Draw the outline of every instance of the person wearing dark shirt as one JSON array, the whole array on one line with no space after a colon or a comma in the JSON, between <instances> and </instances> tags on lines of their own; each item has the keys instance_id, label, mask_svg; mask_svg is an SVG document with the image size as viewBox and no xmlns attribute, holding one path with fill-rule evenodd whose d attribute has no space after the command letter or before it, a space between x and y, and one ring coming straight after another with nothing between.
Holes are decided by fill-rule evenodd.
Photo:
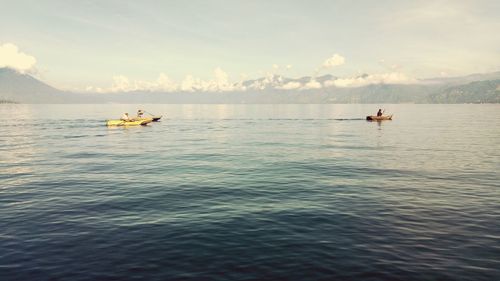
<instances>
[{"instance_id":1,"label":"person wearing dark shirt","mask_svg":"<svg viewBox=\"0 0 500 281\"><path fill-rule=\"evenodd\" d=\"M377 117L378 117L382 116L383 112L382 114L382 109L379 109L377 113Z\"/></svg>"}]
</instances>

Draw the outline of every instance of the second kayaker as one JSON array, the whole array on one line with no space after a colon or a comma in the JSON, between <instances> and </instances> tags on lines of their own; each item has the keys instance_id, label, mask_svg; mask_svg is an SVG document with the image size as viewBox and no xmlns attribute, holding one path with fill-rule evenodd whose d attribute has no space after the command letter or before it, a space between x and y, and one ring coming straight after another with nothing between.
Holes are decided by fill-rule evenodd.
<instances>
[{"instance_id":1,"label":"second kayaker","mask_svg":"<svg viewBox=\"0 0 500 281\"><path fill-rule=\"evenodd\" d=\"M382 109L379 109L377 113L377 117L379 117L383 115Z\"/></svg>"}]
</instances>

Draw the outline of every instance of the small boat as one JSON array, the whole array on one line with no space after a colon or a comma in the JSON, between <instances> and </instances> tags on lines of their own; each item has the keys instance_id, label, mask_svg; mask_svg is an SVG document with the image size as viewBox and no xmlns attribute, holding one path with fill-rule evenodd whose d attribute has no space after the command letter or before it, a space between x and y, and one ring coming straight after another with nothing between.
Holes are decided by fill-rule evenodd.
<instances>
[{"instance_id":1,"label":"small boat","mask_svg":"<svg viewBox=\"0 0 500 281\"><path fill-rule=\"evenodd\" d=\"M109 126L130 126L147 125L147 124L152 122L154 120L151 118L142 118L137 120L137 119L131 121L117 120L107 120L106 125Z\"/></svg>"},{"instance_id":2,"label":"small boat","mask_svg":"<svg viewBox=\"0 0 500 281\"><path fill-rule=\"evenodd\" d=\"M394 115L386 115L384 116L367 116L366 119L368 121L379 121L388 120L392 120L392 116Z\"/></svg>"}]
</instances>

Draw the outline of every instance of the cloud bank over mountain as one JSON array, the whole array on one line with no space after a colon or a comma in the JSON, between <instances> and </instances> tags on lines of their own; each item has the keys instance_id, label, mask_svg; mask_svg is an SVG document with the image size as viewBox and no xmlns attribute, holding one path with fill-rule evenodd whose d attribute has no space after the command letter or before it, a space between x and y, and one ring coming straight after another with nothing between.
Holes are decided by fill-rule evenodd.
<instances>
[{"instance_id":1,"label":"cloud bank over mountain","mask_svg":"<svg viewBox=\"0 0 500 281\"><path fill-rule=\"evenodd\" d=\"M95 87L90 86L85 89L89 92L106 93L128 92L137 91L164 92L217 92L240 91L247 90L242 84L242 81L238 83L230 82L228 74L220 68L215 68L213 72L213 79L207 80L203 80L188 74L182 81L178 82L174 81L166 73L160 73L157 79L152 81L136 80L132 80L125 76L119 75L113 77L113 81L111 86L107 88Z\"/></svg>"},{"instance_id":2,"label":"cloud bank over mountain","mask_svg":"<svg viewBox=\"0 0 500 281\"><path fill-rule=\"evenodd\" d=\"M214 69L212 78L207 80L195 77L189 74L179 81L172 80L166 73L160 73L157 79L149 81L141 80L134 80L122 75L113 76L111 87L96 87L90 86L86 88L86 92L108 93L146 91L153 92L240 92L252 90L263 90L267 89L286 90L308 90L335 87L343 88L360 87L373 84L413 84L419 81L393 68L390 72L367 74L359 74L348 77L331 77L329 80L319 81L316 78L322 70L330 70L335 67L345 64L346 59L339 54L335 54L324 60L307 80L286 78L281 72L289 70L293 67L289 65L282 67L274 63L271 70L266 72L264 77L246 81L242 78L238 80L232 80L229 74L219 67Z\"/></svg>"},{"instance_id":3,"label":"cloud bank over mountain","mask_svg":"<svg viewBox=\"0 0 500 281\"><path fill-rule=\"evenodd\" d=\"M360 87L369 85L374 84L414 84L419 82L417 79L409 77L403 73L399 72L388 72L390 73L368 74L362 75L357 77L343 78L332 80L325 81L324 85L327 87L335 86L336 87Z\"/></svg>"},{"instance_id":4,"label":"cloud bank over mountain","mask_svg":"<svg viewBox=\"0 0 500 281\"><path fill-rule=\"evenodd\" d=\"M115 92L105 93L77 93L58 90L29 75L10 68L0 68L0 100L13 102L28 103L189 103L350 103L500 103L500 72L470 75L462 77L434 78L406 84L407 78L399 75L360 75L354 79L336 78L331 75L326 75L315 77L310 76L293 79L273 74L254 80L247 80L234 84L229 83L223 72L216 71L213 79L204 82L191 77L176 85L164 74L160 75L156 81L145 83L138 81L131 81L124 77L116 77L113 86ZM357 87L340 87L328 84L335 83L360 86ZM132 88L139 89L144 88L149 90L123 91ZM199 87L208 90L204 93L198 92ZM245 90L232 91L228 89L247 89ZM401 84L385 83L393 81ZM175 89L175 92L164 90ZM369 82L373 84L362 85Z\"/></svg>"}]
</instances>

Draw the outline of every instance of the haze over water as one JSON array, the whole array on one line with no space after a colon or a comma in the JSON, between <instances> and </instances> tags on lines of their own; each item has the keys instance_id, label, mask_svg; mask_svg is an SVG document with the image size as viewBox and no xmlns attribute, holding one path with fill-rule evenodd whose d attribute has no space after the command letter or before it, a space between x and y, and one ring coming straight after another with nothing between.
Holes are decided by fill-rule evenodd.
<instances>
[{"instance_id":1,"label":"haze over water","mask_svg":"<svg viewBox=\"0 0 500 281\"><path fill-rule=\"evenodd\" d=\"M365 115L376 113L377 105L6 105L0 105L0 280L373 280L499 280L500 274L500 105L384 105L388 112L394 113L394 120L381 123L364 121ZM108 128L103 120L119 117L123 112L135 113L138 108L164 116L161 122L142 127Z\"/></svg>"}]
</instances>

